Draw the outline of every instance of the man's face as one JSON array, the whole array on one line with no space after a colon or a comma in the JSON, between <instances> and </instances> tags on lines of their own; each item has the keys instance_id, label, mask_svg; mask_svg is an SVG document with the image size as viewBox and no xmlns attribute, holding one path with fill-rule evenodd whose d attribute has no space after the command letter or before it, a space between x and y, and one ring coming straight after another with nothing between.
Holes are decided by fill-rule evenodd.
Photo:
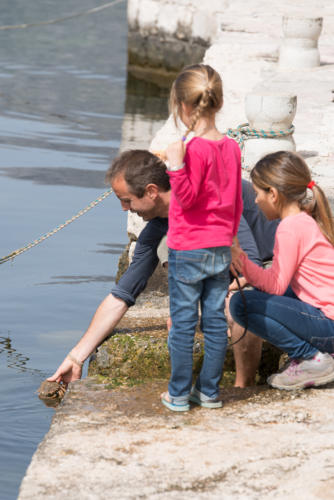
<instances>
[{"instance_id":1,"label":"man's face","mask_svg":"<svg viewBox=\"0 0 334 500\"><path fill-rule=\"evenodd\" d=\"M119 199L123 210L126 211L130 210L132 213L136 213L140 216L146 221L150 220L158 216L159 216L157 204L156 199L152 199L149 193L145 192L144 196L141 198L139 198L131 192L129 186L125 180L122 173L112 180L111 185L116 195Z\"/></svg>"}]
</instances>

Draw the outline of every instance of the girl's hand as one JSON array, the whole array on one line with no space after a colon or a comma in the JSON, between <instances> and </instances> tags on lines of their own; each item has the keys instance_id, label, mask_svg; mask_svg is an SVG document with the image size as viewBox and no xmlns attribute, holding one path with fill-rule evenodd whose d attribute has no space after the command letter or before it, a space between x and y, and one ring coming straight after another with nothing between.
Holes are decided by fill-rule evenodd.
<instances>
[{"instance_id":1,"label":"girl's hand","mask_svg":"<svg viewBox=\"0 0 334 500\"><path fill-rule=\"evenodd\" d=\"M243 251L239 245L235 245L231 247L231 257L232 259L230 269L233 275L237 277L238 273L242 273L243 263L243 257L247 257L247 254Z\"/></svg>"},{"instance_id":2,"label":"girl's hand","mask_svg":"<svg viewBox=\"0 0 334 500\"><path fill-rule=\"evenodd\" d=\"M166 150L166 156L170 167L174 167L182 165L184 156L185 154L185 145L183 141L180 140L176 142L169 145Z\"/></svg>"}]
</instances>

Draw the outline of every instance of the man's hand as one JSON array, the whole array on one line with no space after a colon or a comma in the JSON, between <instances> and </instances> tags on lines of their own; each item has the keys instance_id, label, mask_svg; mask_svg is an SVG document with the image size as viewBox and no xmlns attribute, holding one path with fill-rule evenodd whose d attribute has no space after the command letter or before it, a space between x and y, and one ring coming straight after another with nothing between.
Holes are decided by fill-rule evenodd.
<instances>
[{"instance_id":1,"label":"man's hand","mask_svg":"<svg viewBox=\"0 0 334 500\"><path fill-rule=\"evenodd\" d=\"M175 167L180 166L182 165L185 152L185 145L183 141L179 140L179 141L173 143L168 146L165 153L170 167Z\"/></svg>"},{"instance_id":2,"label":"man's hand","mask_svg":"<svg viewBox=\"0 0 334 500\"><path fill-rule=\"evenodd\" d=\"M96 311L90 324L84 335L70 353L78 362L76 363L67 356L57 370L51 377L46 380L51 381L62 382L65 384L81 378L82 372L81 361L86 360L99 344L100 345L111 332L121 319L126 312L128 308L127 304L123 300L113 296L112 294L109 294L101 303Z\"/></svg>"},{"instance_id":3,"label":"man's hand","mask_svg":"<svg viewBox=\"0 0 334 500\"><path fill-rule=\"evenodd\" d=\"M68 383L81 378L82 368L77 364L72 361L66 357L55 373L46 380L51 381L55 381L59 383L62 382L67 385Z\"/></svg>"}]
</instances>

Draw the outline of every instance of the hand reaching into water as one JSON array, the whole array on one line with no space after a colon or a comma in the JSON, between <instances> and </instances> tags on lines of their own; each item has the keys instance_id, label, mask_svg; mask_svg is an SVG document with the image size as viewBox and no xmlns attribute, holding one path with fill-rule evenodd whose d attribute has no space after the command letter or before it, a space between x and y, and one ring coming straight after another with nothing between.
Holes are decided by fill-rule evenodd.
<instances>
[{"instance_id":1,"label":"hand reaching into water","mask_svg":"<svg viewBox=\"0 0 334 500\"><path fill-rule=\"evenodd\" d=\"M112 330L124 315L128 308L127 304L122 300L115 297L110 293L101 303L96 311L88 328L84 335L78 343L66 357L55 373L47 379L49 381L67 384L70 382L81 378L83 361L88 358L91 353L95 350L112 331Z\"/></svg>"},{"instance_id":2,"label":"hand reaching into water","mask_svg":"<svg viewBox=\"0 0 334 500\"><path fill-rule=\"evenodd\" d=\"M62 382L67 385L68 383L81 378L82 372L82 367L67 357L66 357L55 373L46 380L51 381L55 381L59 383Z\"/></svg>"}]
</instances>

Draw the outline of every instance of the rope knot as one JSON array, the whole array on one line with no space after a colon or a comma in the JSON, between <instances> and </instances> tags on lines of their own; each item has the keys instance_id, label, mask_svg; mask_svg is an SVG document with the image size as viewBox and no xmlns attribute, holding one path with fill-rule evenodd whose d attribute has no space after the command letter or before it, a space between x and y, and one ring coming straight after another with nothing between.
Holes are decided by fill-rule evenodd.
<instances>
[{"instance_id":1,"label":"rope knot","mask_svg":"<svg viewBox=\"0 0 334 500\"><path fill-rule=\"evenodd\" d=\"M293 134L295 129L294 125L291 125L288 129L276 131L251 128L249 127L249 123L244 123L239 125L236 129L230 128L227 131L225 135L233 139L238 143L242 153L242 164L243 162L244 144L246 140L253 139L259 139L263 138L268 139L286 137ZM246 169L248 167L242 167Z\"/></svg>"},{"instance_id":2,"label":"rope knot","mask_svg":"<svg viewBox=\"0 0 334 500\"><path fill-rule=\"evenodd\" d=\"M227 136L237 141L241 149L244 147L244 141L249 139L272 138L286 137L293 134L295 129L294 125L290 125L289 129L276 131L251 128L249 127L249 123L245 123L240 125L235 129L229 128L226 133Z\"/></svg>"}]
</instances>

